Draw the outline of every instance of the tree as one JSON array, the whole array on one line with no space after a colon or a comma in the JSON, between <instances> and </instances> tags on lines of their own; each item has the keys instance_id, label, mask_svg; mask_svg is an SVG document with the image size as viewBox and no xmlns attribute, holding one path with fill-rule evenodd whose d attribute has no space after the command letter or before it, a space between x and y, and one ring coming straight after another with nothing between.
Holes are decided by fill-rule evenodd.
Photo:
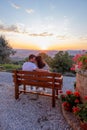
<instances>
[{"instance_id":1,"label":"tree","mask_svg":"<svg viewBox=\"0 0 87 130\"><path fill-rule=\"evenodd\" d=\"M56 71L57 72L62 72L60 73L69 72L72 65L72 59L70 55L69 56L68 52L59 51L55 56L54 55L53 61L51 65L52 69Z\"/></svg>"},{"instance_id":2,"label":"tree","mask_svg":"<svg viewBox=\"0 0 87 130\"><path fill-rule=\"evenodd\" d=\"M16 53L9 44L7 40L6 41L5 36L0 36L0 63L5 63L9 61L10 57L10 55L14 55Z\"/></svg>"}]
</instances>

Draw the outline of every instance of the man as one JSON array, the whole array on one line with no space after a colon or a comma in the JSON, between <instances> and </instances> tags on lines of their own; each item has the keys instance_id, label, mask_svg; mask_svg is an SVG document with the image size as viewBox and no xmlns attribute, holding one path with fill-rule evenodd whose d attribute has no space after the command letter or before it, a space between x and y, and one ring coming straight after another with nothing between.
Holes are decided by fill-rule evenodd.
<instances>
[{"instance_id":1,"label":"man","mask_svg":"<svg viewBox=\"0 0 87 130\"><path fill-rule=\"evenodd\" d=\"M33 71L38 69L35 63L36 61L36 56L32 54L29 56L29 57L28 61L23 64L22 69L22 70L29 71ZM36 90L36 88L31 86L30 89L32 90Z\"/></svg>"},{"instance_id":2,"label":"man","mask_svg":"<svg viewBox=\"0 0 87 130\"><path fill-rule=\"evenodd\" d=\"M35 63L36 61L36 56L32 54L29 56L29 60L28 58L29 61L24 63L22 67L22 70L29 71L37 70L38 69Z\"/></svg>"}]
</instances>

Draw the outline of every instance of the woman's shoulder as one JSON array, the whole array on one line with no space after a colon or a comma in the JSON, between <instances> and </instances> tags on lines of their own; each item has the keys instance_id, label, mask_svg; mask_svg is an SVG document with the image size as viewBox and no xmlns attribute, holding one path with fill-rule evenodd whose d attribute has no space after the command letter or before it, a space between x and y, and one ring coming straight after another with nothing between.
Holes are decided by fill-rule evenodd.
<instances>
[{"instance_id":1,"label":"woman's shoulder","mask_svg":"<svg viewBox=\"0 0 87 130\"><path fill-rule=\"evenodd\" d=\"M46 62L45 65L43 69L48 70L49 70L49 66Z\"/></svg>"}]
</instances>

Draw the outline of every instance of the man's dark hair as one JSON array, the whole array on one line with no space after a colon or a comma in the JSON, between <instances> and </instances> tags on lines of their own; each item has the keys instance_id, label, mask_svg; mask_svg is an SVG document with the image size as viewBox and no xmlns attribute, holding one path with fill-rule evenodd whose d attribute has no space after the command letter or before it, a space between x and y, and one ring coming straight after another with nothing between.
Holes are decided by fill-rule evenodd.
<instances>
[{"instance_id":1,"label":"man's dark hair","mask_svg":"<svg viewBox=\"0 0 87 130\"><path fill-rule=\"evenodd\" d=\"M29 56L29 60L35 57L36 59L36 56L32 54L30 55Z\"/></svg>"}]
</instances>

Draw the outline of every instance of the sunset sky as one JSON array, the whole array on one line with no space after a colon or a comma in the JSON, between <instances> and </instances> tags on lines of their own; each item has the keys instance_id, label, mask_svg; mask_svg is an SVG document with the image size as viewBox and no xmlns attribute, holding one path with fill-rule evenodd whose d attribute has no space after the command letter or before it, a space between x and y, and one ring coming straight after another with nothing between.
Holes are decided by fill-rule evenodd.
<instances>
[{"instance_id":1,"label":"sunset sky","mask_svg":"<svg viewBox=\"0 0 87 130\"><path fill-rule=\"evenodd\" d=\"M62 50L69 49L87 49L87 0L0 0L0 35L5 35L10 44L13 48L28 49L41 49L59 50L64 49Z\"/></svg>"}]
</instances>

